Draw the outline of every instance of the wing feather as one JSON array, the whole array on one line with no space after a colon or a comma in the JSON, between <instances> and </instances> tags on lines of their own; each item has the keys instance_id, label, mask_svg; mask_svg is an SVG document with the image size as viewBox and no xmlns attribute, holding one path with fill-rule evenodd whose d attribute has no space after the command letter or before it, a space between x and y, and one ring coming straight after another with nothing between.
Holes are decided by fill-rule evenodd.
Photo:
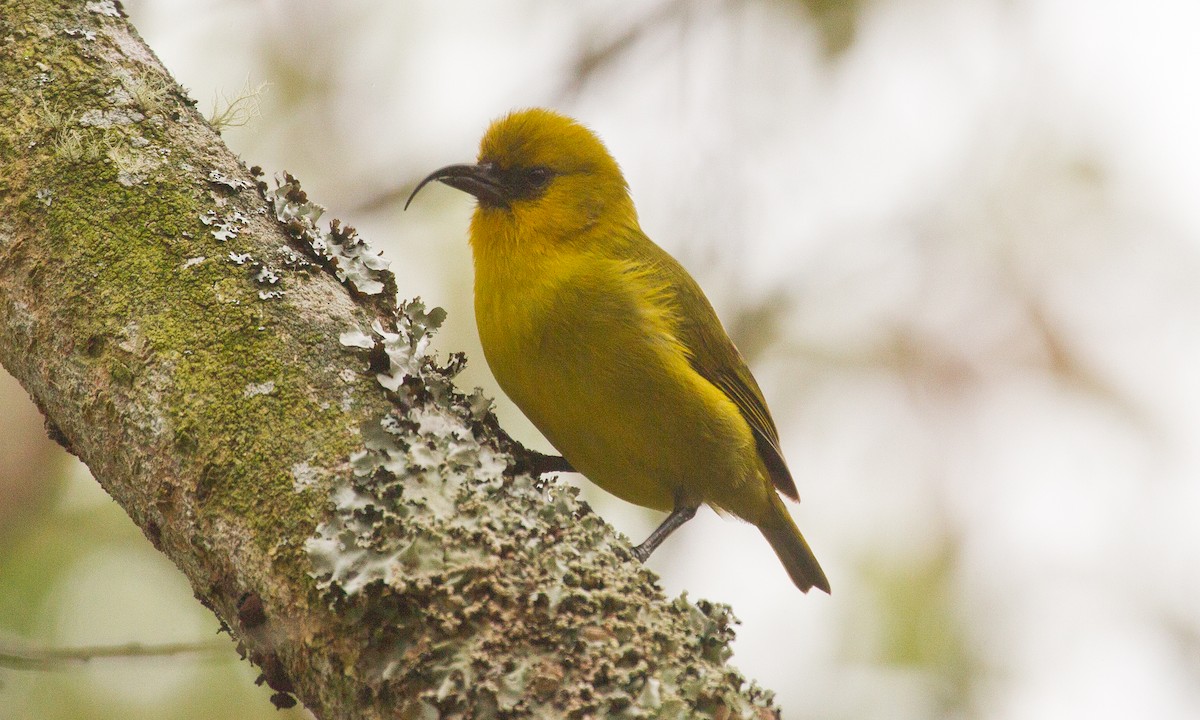
<instances>
[{"instance_id":1,"label":"wing feather","mask_svg":"<svg viewBox=\"0 0 1200 720\"><path fill-rule=\"evenodd\" d=\"M775 487L785 496L793 500L799 500L796 486L779 447L778 432L758 385L741 355L724 330L714 310L698 285L677 261L651 241L627 247L641 256L634 259L647 271L661 278L661 286L673 292L672 303L675 307L676 335L686 351L692 368L733 401L752 430L758 452Z\"/></svg>"}]
</instances>

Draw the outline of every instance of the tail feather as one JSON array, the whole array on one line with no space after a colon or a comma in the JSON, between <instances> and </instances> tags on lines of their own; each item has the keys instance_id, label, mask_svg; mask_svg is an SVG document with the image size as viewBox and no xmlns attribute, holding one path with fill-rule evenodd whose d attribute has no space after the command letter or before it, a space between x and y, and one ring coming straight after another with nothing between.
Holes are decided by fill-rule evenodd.
<instances>
[{"instance_id":1,"label":"tail feather","mask_svg":"<svg viewBox=\"0 0 1200 720\"><path fill-rule=\"evenodd\" d=\"M807 593L811 588L815 587L830 594L830 586L825 574L795 523L777 495L772 492L772 508L767 517L758 527L781 561L795 585L803 592Z\"/></svg>"}]
</instances>

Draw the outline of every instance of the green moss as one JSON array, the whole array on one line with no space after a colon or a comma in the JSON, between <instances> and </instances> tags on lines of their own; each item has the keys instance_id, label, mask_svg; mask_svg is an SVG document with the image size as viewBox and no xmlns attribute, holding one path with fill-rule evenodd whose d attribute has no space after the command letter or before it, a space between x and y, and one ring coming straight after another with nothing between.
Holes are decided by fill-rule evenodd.
<instances>
[{"instance_id":1,"label":"green moss","mask_svg":"<svg viewBox=\"0 0 1200 720\"><path fill-rule=\"evenodd\" d=\"M288 467L296 461L295 437L313 438L307 454L314 463L337 464L352 452L339 409L319 407L307 388L314 370L285 351L286 306L278 301L263 302L248 273L224 261L230 251L246 251L236 239L221 244L199 218L222 201L222 214L240 207L250 217L262 201L251 191L212 187L205 180L206 157L192 157L169 134L179 129L153 116L170 111L186 121L190 109L172 103L172 87L159 76L133 77L126 71L106 75L92 59L109 42L104 34L80 35L73 43L49 42L63 32L60 21L42 21L31 3L27 20L0 20L0 39L13 49L0 57L0 73L15 95L15 113L0 119L0 149L21 148L20 183L0 181L0 194L16 187L37 188L20 196L0 195L0 201L17 203L23 216L35 218L49 252L30 249L23 258L31 278L71 322L62 322L84 361L100 364L118 389L145 390L139 368L151 358L172 366L169 385L129 397L155 397L155 407L140 408L145 415L161 419L177 446L206 463L198 481L209 513L232 512L258 527L254 537L306 537L324 497L297 497ZM273 381L274 392L246 397L247 385ZM95 28L95 18L81 7L75 11L80 27ZM202 255L212 260L183 268L187 259ZM263 508L287 509L284 517L263 513ZM336 338L311 337L311 343L334 343Z\"/></svg>"},{"instance_id":2,"label":"green moss","mask_svg":"<svg viewBox=\"0 0 1200 720\"><path fill-rule=\"evenodd\" d=\"M115 383L127 388L132 387L134 380L134 373L128 366L118 360L113 360L109 365L109 373Z\"/></svg>"},{"instance_id":3,"label":"green moss","mask_svg":"<svg viewBox=\"0 0 1200 720\"><path fill-rule=\"evenodd\" d=\"M127 188L116 182L115 169L98 164L86 182L79 182L82 172L53 188L55 201L47 213L47 226L57 238L55 253L44 261L42 276L52 284L60 302L67 300L66 311L87 320L78 331L77 343L88 344L105 337L112 354L131 356L108 365L116 380L128 384L134 380L128 368L148 353L173 364L172 383L162 398L162 411L173 427L185 432L188 446L214 466L227 468L209 488L209 498L246 518L277 526L281 518L263 517L261 507L288 507L292 503L276 495L293 493L291 478L282 472L262 478L262 468L283 468L294 454L289 438L329 436L323 431L338 421L335 413L317 408L291 378L303 378L304 367L284 363L284 342L274 331L275 315L283 309L262 304L249 277L230 277L227 264L205 263L186 273L179 272L189 253L214 251L182 242L183 232L215 243L198 218L205 206L195 189L165 185ZM271 380L277 385L273 394L246 398L245 386ZM194 218L189 228L180 219ZM331 451L348 454L349 447ZM103 196L106 210L97 206Z\"/></svg>"}]
</instances>

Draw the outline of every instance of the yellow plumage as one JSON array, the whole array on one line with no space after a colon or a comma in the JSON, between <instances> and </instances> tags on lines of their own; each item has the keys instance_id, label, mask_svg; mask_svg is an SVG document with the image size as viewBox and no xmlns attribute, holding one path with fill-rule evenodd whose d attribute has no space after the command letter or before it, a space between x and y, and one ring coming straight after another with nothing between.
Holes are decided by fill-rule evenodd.
<instances>
[{"instance_id":1,"label":"yellow plumage","mask_svg":"<svg viewBox=\"0 0 1200 720\"><path fill-rule=\"evenodd\" d=\"M796 499L796 488L780 453L777 432L759 388L698 285L678 263L643 234L620 169L596 136L573 120L546 110L536 109L512 113L494 123L482 139L478 165L449 166L430 175L417 189L435 178L480 199L469 229L475 269L475 311L486 359L501 387L575 469L609 492L637 505L675 512L644 547L643 558L703 502L759 526L799 588L829 590L828 582L776 491Z\"/></svg>"}]
</instances>

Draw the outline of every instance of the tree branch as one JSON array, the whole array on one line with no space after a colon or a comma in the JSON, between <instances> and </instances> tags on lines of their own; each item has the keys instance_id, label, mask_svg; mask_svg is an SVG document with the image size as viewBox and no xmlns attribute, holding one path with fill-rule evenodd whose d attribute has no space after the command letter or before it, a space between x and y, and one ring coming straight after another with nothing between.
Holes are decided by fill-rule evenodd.
<instances>
[{"instance_id":1,"label":"tree branch","mask_svg":"<svg viewBox=\"0 0 1200 720\"><path fill-rule=\"evenodd\" d=\"M664 599L651 574L629 558L629 547L566 489L544 484L524 471L538 463L499 429L486 398L461 395L451 383L462 356L440 365L424 351L440 317L417 302L395 305L394 283L379 259L349 228L317 226L318 211L291 182L271 192L225 147L111 1L0 0L0 360L43 409L51 435L84 460L105 489L189 579L198 598L224 621L285 704L293 693L321 718L538 716L772 717L771 695L751 685L727 665L732 618L724 606Z\"/></svg>"},{"instance_id":2,"label":"tree branch","mask_svg":"<svg viewBox=\"0 0 1200 720\"><path fill-rule=\"evenodd\" d=\"M16 670L43 671L63 669L95 660L114 659L158 658L191 655L213 655L229 651L228 642L219 641L147 645L139 643L61 648L47 648L28 645L0 638L0 667Z\"/></svg>"}]
</instances>

